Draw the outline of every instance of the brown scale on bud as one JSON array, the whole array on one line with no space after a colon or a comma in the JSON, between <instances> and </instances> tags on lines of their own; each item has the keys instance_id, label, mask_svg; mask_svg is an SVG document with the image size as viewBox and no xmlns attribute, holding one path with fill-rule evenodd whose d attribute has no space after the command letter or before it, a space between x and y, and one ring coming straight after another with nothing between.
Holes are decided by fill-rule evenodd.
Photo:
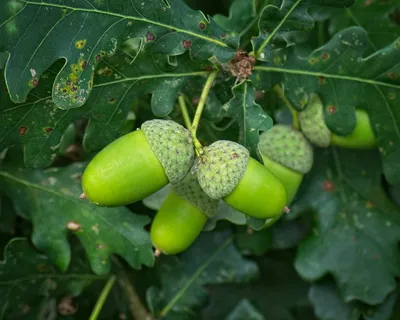
<instances>
[{"instance_id":1,"label":"brown scale on bud","mask_svg":"<svg viewBox=\"0 0 400 320\"><path fill-rule=\"evenodd\" d=\"M256 59L252 56L249 56L248 53L242 50L240 50L236 52L236 53L232 60L231 60L229 64L231 73L233 76L239 79L247 79L252 73Z\"/></svg>"}]
</instances>

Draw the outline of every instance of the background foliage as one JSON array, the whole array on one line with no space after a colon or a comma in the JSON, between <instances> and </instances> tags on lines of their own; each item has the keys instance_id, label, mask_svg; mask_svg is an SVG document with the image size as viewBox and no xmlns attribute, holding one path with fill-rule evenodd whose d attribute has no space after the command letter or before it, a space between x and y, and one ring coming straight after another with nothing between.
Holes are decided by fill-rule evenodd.
<instances>
[{"instance_id":1,"label":"background foliage","mask_svg":"<svg viewBox=\"0 0 400 320\"><path fill-rule=\"evenodd\" d=\"M230 0L216 1L180 0L116 1L98 0L3 0L0 6L0 231L0 319L88 319L105 284L115 282L97 319L151 319L360 320L394 320L400 318L399 284L400 260L400 2L391 0ZM257 157L258 132L269 130L274 123L288 123L292 120L287 105L299 111L305 108L312 93L318 93L324 103L325 120L332 132L348 135L355 127L355 107L368 111L380 147L371 151L343 150L339 148L315 149L315 166L305 178L288 215L271 227L258 231L266 222L249 218L221 203L217 216L210 220L201 236L189 250L179 255L154 258L148 231L150 221L166 196L167 187L141 202L118 208L102 208L79 199L81 174L87 163L99 150L119 136L135 129L148 119L167 118L183 123L176 97L183 94L193 117L207 74L218 69L220 73L209 95L198 133L201 143L208 144L219 139L239 141ZM230 74L231 60L239 48L256 54L257 60L249 79L241 82Z\"/></svg>"}]
</instances>

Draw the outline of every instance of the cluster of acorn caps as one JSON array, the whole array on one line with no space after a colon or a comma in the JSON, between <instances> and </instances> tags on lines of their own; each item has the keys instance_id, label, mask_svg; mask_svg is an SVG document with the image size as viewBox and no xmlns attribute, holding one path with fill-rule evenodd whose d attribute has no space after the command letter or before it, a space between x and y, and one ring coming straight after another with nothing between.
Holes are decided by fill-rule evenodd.
<instances>
[{"instance_id":1,"label":"cluster of acorn caps","mask_svg":"<svg viewBox=\"0 0 400 320\"><path fill-rule=\"evenodd\" d=\"M177 254L188 248L201 232L208 218L216 214L218 203L221 199L234 208L249 216L261 219L277 220L285 211L297 192L304 175L310 171L313 163L313 150L309 142L321 147L326 147L332 144L347 147L368 148L376 146L376 140L372 130L367 113L361 110L356 110L357 124L351 135L344 137L334 135L325 124L321 102L317 95L313 95L308 108L299 115L301 132L287 125L276 125L271 129L261 134L258 149L264 164L252 158L246 148L236 142L228 141L218 141L204 148L201 156L196 158L190 133L178 123L168 120L153 120L143 123L140 129L120 137L97 154L88 165L83 176L82 183L84 194L91 202L103 206L121 206L136 202L170 184L172 189L153 220L150 233L152 242L157 251L166 254Z\"/></svg>"}]
</instances>

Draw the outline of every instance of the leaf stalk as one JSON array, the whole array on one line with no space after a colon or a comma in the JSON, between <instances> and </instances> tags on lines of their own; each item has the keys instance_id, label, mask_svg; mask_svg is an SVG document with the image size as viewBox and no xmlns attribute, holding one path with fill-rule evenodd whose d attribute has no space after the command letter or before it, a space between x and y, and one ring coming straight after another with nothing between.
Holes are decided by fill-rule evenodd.
<instances>
[{"instance_id":1,"label":"leaf stalk","mask_svg":"<svg viewBox=\"0 0 400 320\"><path fill-rule=\"evenodd\" d=\"M193 141L193 143L198 154L198 155L202 155L203 153L203 148L201 144L198 140L196 136L198 127L206 101L208 97L209 93L214 81L218 75L218 71L213 71L208 77L205 84L202 92L200 98L194 117L193 122L191 126L191 133Z\"/></svg>"},{"instance_id":2,"label":"leaf stalk","mask_svg":"<svg viewBox=\"0 0 400 320\"><path fill-rule=\"evenodd\" d=\"M112 275L107 281L100 295L92 312L89 318L89 320L96 320L98 317L112 288L114 285L116 280L116 276Z\"/></svg>"},{"instance_id":3,"label":"leaf stalk","mask_svg":"<svg viewBox=\"0 0 400 320\"><path fill-rule=\"evenodd\" d=\"M292 124L294 128L298 130L300 129L300 125L298 115L298 113L292 106L285 95L284 91L280 85L275 85L274 87L274 91L276 92L279 97L284 103L289 110L292 116L293 122Z\"/></svg>"}]
</instances>

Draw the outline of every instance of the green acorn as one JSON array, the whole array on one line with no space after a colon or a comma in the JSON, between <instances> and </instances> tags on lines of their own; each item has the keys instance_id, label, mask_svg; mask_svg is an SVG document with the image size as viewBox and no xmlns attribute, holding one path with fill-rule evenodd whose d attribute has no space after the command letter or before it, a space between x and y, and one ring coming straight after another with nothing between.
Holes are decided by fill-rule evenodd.
<instances>
[{"instance_id":1,"label":"green acorn","mask_svg":"<svg viewBox=\"0 0 400 320\"><path fill-rule=\"evenodd\" d=\"M213 199L222 199L228 204L247 215L257 218L265 219L281 215L285 207L286 201L286 196L284 187L278 179L267 169L262 164L251 158L247 149L240 144L230 141L218 141L203 149L204 153L200 158L197 165L197 174L199 183L201 187L208 196Z\"/></svg>"},{"instance_id":2,"label":"green acorn","mask_svg":"<svg viewBox=\"0 0 400 320\"><path fill-rule=\"evenodd\" d=\"M368 115L365 111L358 109L355 110L356 122L356 126L351 134L346 136L340 136L333 134L327 126L324 119L323 108L322 102L317 94L313 93L310 98L310 102L305 110L299 113L299 120L301 129L306 137L315 145L321 147L327 147L331 144L347 148L355 148L364 149L375 148L377 144L376 138L373 132Z\"/></svg>"},{"instance_id":3,"label":"green acorn","mask_svg":"<svg viewBox=\"0 0 400 320\"><path fill-rule=\"evenodd\" d=\"M311 170L313 163L313 151L311 146L301 132L294 130L291 126L283 125L275 125L269 130L261 134L258 145L258 149L262 157L264 164L282 183L286 190L287 200L287 204L290 204L296 194L299 187L303 179L303 175Z\"/></svg>"},{"instance_id":4,"label":"green acorn","mask_svg":"<svg viewBox=\"0 0 400 320\"><path fill-rule=\"evenodd\" d=\"M142 124L141 129L125 135L114 141L97 154L87 166L82 179L83 195L96 204L104 206L120 206L135 202L157 191L169 183L175 184L183 180L193 165L194 159L194 150L190 134L184 127L170 120L151 120Z\"/></svg>"},{"instance_id":5,"label":"green acorn","mask_svg":"<svg viewBox=\"0 0 400 320\"><path fill-rule=\"evenodd\" d=\"M212 199L206 195L199 185L196 174L189 173L181 183L172 186L172 190L164 201L161 207L157 213L152 223L150 234L153 245L158 251L167 254L176 254L182 252L192 245L201 232L208 218L215 215L218 207L218 200Z\"/></svg>"}]
</instances>

